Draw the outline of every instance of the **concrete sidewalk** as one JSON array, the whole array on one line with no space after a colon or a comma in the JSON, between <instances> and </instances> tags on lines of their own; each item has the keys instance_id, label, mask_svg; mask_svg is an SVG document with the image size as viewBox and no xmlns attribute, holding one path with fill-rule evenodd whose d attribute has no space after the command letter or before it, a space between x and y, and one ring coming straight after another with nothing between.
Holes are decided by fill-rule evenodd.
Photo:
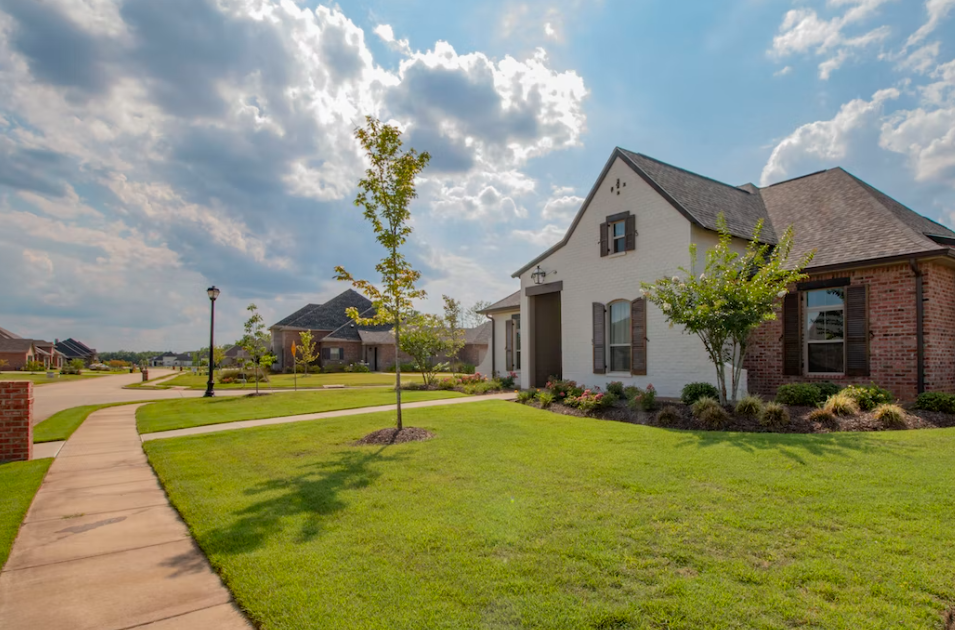
<instances>
[{"instance_id":1,"label":"concrete sidewalk","mask_svg":"<svg viewBox=\"0 0 955 630\"><path fill-rule=\"evenodd\" d=\"M251 628L171 505L145 457L135 426L135 405L103 409L91 415L60 450L30 508L0 578L0 627L13 629L76 630L121 630L135 627L154 630L192 629L230 630Z\"/></svg>"},{"instance_id":2,"label":"concrete sidewalk","mask_svg":"<svg viewBox=\"0 0 955 630\"><path fill-rule=\"evenodd\" d=\"M371 413L392 411L396 410L396 405L382 405L291 416L285 416L266 419L241 421L201 426L139 435L142 441L170 438L271 425L324 419L344 416L361 415ZM512 392L506 393L433 400L408 403L402 405L403 410L415 409L428 407L466 404L491 400L515 400L517 395Z\"/></svg>"}]
</instances>

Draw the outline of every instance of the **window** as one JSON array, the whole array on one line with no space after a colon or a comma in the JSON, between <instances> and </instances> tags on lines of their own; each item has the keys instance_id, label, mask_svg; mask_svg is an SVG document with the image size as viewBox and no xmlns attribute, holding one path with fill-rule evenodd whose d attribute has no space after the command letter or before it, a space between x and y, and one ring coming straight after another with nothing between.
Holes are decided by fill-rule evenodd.
<instances>
[{"instance_id":1,"label":"window","mask_svg":"<svg viewBox=\"0 0 955 630\"><path fill-rule=\"evenodd\" d=\"M624 252L626 251L626 220L620 220L610 224L610 231L612 242L610 250L613 254Z\"/></svg>"},{"instance_id":2,"label":"window","mask_svg":"<svg viewBox=\"0 0 955 630\"><path fill-rule=\"evenodd\" d=\"M631 367L631 322L630 318L631 308L630 303L626 301L620 301L609 304L609 335L610 357L610 372L629 372Z\"/></svg>"},{"instance_id":3,"label":"window","mask_svg":"<svg viewBox=\"0 0 955 630\"><path fill-rule=\"evenodd\" d=\"M513 325L512 328L514 337L512 341L512 346L514 353L514 370L521 370L521 346L520 315L516 314L512 316Z\"/></svg>"},{"instance_id":4,"label":"window","mask_svg":"<svg viewBox=\"0 0 955 630\"><path fill-rule=\"evenodd\" d=\"M845 344L844 340L845 322L845 288L832 288L805 292L806 334L806 364L808 373L845 373Z\"/></svg>"},{"instance_id":5,"label":"window","mask_svg":"<svg viewBox=\"0 0 955 630\"><path fill-rule=\"evenodd\" d=\"M329 347L328 350L328 356L329 360L344 360L344 355L343 348L339 347Z\"/></svg>"}]
</instances>

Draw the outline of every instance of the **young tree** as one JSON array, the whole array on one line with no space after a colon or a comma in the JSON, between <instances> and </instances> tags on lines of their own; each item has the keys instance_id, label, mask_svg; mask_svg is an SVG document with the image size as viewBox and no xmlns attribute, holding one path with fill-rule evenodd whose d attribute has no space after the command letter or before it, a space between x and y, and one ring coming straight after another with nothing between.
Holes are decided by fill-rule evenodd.
<instances>
[{"instance_id":1,"label":"young tree","mask_svg":"<svg viewBox=\"0 0 955 630\"><path fill-rule=\"evenodd\" d=\"M444 325L446 329L446 346L445 351L451 366L453 374L458 363L458 355L464 347L466 342L465 333L461 325L462 309L460 301L454 299L447 295L443 295L444 307Z\"/></svg>"},{"instance_id":2,"label":"young tree","mask_svg":"<svg viewBox=\"0 0 955 630\"><path fill-rule=\"evenodd\" d=\"M0 370L1 372L3 368L8 365L8 361L4 359L0 359Z\"/></svg>"},{"instance_id":3,"label":"young tree","mask_svg":"<svg viewBox=\"0 0 955 630\"><path fill-rule=\"evenodd\" d=\"M356 308L347 308L347 315L361 325L389 324L393 326L397 348L401 343L401 326L413 309L413 300L425 297L425 292L415 287L421 273L414 270L401 251L411 232L409 204L416 196L415 179L431 159L427 152L419 154L413 149L402 150L401 131L368 115L365 128L356 129L355 134L366 153L370 165L364 178L359 182L355 205L364 209L363 216L371 223L377 240L386 251L386 256L375 266L382 279L381 289L367 280L357 280L340 265L335 268L338 280L349 281L370 299L376 311L375 317L362 318ZM396 361L397 430L402 430L400 361Z\"/></svg>"},{"instance_id":4,"label":"young tree","mask_svg":"<svg viewBox=\"0 0 955 630\"><path fill-rule=\"evenodd\" d=\"M213 369L221 368L221 366L226 356L226 352L227 348L224 346L215 346L212 353L213 361Z\"/></svg>"},{"instance_id":5,"label":"young tree","mask_svg":"<svg viewBox=\"0 0 955 630\"><path fill-rule=\"evenodd\" d=\"M269 354L269 346L270 338L266 332L263 318L257 311L257 306L253 303L246 308L251 315L244 325L245 334L241 342L241 346L246 352L254 367L255 392L258 396L259 390L260 370L272 364L273 357Z\"/></svg>"},{"instance_id":6,"label":"young tree","mask_svg":"<svg viewBox=\"0 0 955 630\"><path fill-rule=\"evenodd\" d=\"M297 360L299 364L303 365L304 369L304 374L308 375L309 367L317 358L318 354L316 343L313 339L313 334L307 330L299 333L300 342L297 346Z\"/></svg>"},{"instance_id":7,"label":"young tree","mask_svg":"<svg viewBox=\"0 0 955 630\"><path fill-rule=\"evenodd\" d=\"M490 301L479 300L475 304L465 311L463 318L463 325L468 328L472 328L480 325L489 320L483 314L479 312L485 309L491 305Z\"/></svg>"},{"instance_id":8,"label":"young tree","mask_svg":"<svg viewBox=\"0 0 955 630\"><path fill-rule=\"evenodd\" d=\"M406 323L398 348L410 356L416 370L422 373L426 385L434 385L436 372L434 358L443 352L447 351L449 346L445 322L440 318L434 315L420 315Z\"/></svg>"},{"instance_id":9,"label":"young tree","mask_svg":"<svg viewBox=\"0 0 955 630\"><path fill-rule=\"evenodd\" d=\"M716 369L721 403L727 404L727 393L725 369L728 362L732 366L731 387L732 400L736 400L743 361L747 352L750 334L762 323L776 318L775 311L781 299L787 294L789 285L807 277L802 271L812 258L811 251L793 265L788 262L794 240L791 226L775 246L759 242L763 221L758 222L744 255L731 250L732 237L721 213L717 225L720 237L718 245L706 253L706 263L703 272L696 276L697 252L695 243L690 246L692 271L680 268L685 277L662 278L651 284L641 283L645 297L660 308L671 325L677 324L699 337Z\"/></svg>"}]
</instances>

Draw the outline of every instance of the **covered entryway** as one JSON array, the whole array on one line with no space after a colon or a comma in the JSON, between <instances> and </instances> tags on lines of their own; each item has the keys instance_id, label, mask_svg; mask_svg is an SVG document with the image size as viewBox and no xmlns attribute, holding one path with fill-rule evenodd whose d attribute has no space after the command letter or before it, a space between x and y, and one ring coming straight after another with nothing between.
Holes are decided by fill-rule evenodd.
<instances>
[{"instance_id":1,"label":"covered entryway","mask_svg":"<svg viewBox=\"0 0 955 630\"><path fill-rule=\"evenodd\" d=\"M561 323L561 296L562 282L527 288L527 294L530 299L533 325L533 361L532 387L543 387L550 377L562 378Z\"/></svg>"},{"instance_id":2,"label":"covered entryway","mask_svg":"<svg viewBox=\"0 0 955 630\"><path fill-rule=\"evenodd\" d=\"M379 370L378 359L378 346L365 346L365 361L372 372L376 372Z\"/></svg>"}]
</instances>

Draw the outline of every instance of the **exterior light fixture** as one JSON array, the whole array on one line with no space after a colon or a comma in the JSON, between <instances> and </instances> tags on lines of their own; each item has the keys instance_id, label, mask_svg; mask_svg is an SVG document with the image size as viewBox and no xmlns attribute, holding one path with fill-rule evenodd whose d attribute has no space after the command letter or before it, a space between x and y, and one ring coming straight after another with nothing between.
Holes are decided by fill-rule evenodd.
<instances>
[{"instance_id":1,"label":"exterior light fixture","mask_svg":"<svg viewBox=\"0 0 955 630\"><path fill-rule=\"evenodd\" d=\"M212 286L207 289L207 294L210 300L211 307L210 330L210 340L208 364L208 377L207 388L204 397L214 397L214 382L213 378L214 366L214 324L215 302L220 294L220 290L216 286Z\"/></svg>"},{"instance_id":2,"label":"exterior light fixture","mask_svg":"<svg viewBox=\"0 0 955 630\"><path fill-rule=\"evenodd\" d=\"M546 277L546 272L542 270L540 266L538 265L535 270L531 275L533 280L536 285L540 285Z\"/></svg>"}]
</instances>

